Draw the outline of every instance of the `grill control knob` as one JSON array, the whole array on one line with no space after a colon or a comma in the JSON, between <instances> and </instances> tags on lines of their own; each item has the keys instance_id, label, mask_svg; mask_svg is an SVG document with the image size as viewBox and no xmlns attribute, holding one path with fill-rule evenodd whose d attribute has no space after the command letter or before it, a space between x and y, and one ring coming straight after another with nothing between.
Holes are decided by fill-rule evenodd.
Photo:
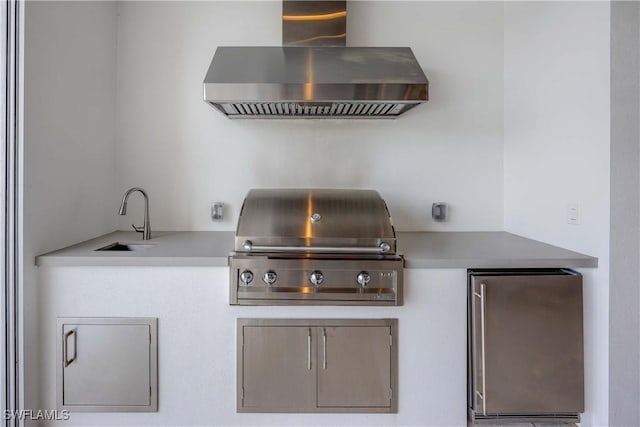
<instances>
[{"instance_id":1,"label":"grill control knob","mask_svg":"<svg viewBox=\"0 0 640 427\"><path fill-rule=\"evenodd\" d=\"M249 270L244 270L240 275L240 280L245 286L250 284L253 280L254 276L252 272Z\"/></svg>"},{"instance_id":2,"label":"grill control knob","mask_svg":"<svg viewBox=\"0 0 640 427\"><path fill-rule=\"evenodd\" d=\"M370 283L371 279L371 277L369 273L365 271L359 272L356 278L358 283L362 288L366 288L369 283Z\"/></svg>"},{"instance_id":3,"label":"grill control knob","mask_svg":"<svg viewBox=\"0 0 640 427\"><path fill-rule=\"evenodd\" d=\"M310 275L310 282L316 287L320 286L322 283L324 279L323 273L321 271L315 270L317 271L313 271Z\"/></svg>"},{"instance_id":4,"label":"grill control knob","mask_svg":"<svg viewBox=\"0 0 640 427\"><path fill-rule=\"evenodd\" d=\"M273 271L270 270L265 273L263 277L263 281L267 286L271 286L275 283L277 278L277 274Z\"/></svg>"}]
</instances>

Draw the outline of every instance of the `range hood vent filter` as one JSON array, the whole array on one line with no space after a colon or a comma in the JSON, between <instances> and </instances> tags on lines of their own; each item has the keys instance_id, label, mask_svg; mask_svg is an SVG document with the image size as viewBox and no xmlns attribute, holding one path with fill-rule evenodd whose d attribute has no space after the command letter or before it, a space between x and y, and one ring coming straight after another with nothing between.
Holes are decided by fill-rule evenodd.
<instances>
[{"instance_id":1,"label":"range hood vent filter","mask_svg":"<svg viewBox=\"0 0 640 427\"><path fill-rule=\"evenodd\" d=\"M261 118L268 118L276 116L315 118L338 117L347 118L351 117L355 118L359 117L363 118L370 117L395 117L416 104L404 104L364 102L360 103L296 103L281 102L277 103L231 103L221 104L220 106L229 117L237 116Z\"/></svg>"}]
</instances>

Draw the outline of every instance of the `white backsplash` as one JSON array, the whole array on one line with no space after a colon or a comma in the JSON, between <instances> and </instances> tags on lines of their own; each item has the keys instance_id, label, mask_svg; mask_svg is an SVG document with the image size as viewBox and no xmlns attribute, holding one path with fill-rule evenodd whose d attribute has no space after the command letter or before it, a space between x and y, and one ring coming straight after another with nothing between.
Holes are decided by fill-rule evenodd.
<instances>
[{"instance_id":1,"label":"white backsplash","mask_svg":"<svg viewBox=\"0 0 640 427\"><path fill-rule=\"evenodd\" d=\"M150 194L152 223L155 229L182 230L233 230L245 194L251 187L339 187L376 189L385 197L398 230L501 230L503 226L503 165L502 108L503 62L502 4L479 2L353 2L349 3L348 44L356 46L411 46L430 81L430 101L395 120L229 120L202 101L202 81L217 45L281 45L280 1L240 2L122 2L119 6L117 81L117 142L118 192L140 185ZM431 203L442 200L450 204L450 221L436 224L430 217ZM227 214L223 222L210 221L210 203L224 200ZM119 228L128 229L132 218L122 218ZM132 216L139 210L132 199Z\"/></svg>"}]
</instances>

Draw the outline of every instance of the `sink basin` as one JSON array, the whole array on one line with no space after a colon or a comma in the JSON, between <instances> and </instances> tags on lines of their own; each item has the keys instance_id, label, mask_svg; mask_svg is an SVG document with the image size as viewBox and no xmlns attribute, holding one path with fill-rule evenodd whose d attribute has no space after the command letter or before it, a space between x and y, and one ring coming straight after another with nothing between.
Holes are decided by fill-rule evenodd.
<instances>
[{"instance_id":1,"label":"sink basin","mask_svg":"<svg viewBox=\"0 0 640 427\"><path fill-rule=\"evenodd\" d=\"M153 244L137 243L129 243L115 242L94 250L97 251L143 251L148 249L154 246Z\"/></svg>"}]
</instances>

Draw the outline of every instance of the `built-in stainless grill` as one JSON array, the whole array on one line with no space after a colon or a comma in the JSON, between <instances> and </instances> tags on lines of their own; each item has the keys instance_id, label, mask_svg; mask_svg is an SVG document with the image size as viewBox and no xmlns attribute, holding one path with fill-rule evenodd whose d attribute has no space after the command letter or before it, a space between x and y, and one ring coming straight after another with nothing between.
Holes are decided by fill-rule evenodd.
<instances>
[{"instance_id":1,"label":"built-in stainless grill","mask_svg":"<svg viewBox=\"0 0 640 427\"><path fill-rule=\"evenodd\" d=\"M250 305L311 304L370 305L402 305L403 257L396 252L396 236L385 202L375 190L304 189L252 189L246 197L239 217L235 240L235 251L230 258L230 303Z\"/></svg>"}]
</instances>

